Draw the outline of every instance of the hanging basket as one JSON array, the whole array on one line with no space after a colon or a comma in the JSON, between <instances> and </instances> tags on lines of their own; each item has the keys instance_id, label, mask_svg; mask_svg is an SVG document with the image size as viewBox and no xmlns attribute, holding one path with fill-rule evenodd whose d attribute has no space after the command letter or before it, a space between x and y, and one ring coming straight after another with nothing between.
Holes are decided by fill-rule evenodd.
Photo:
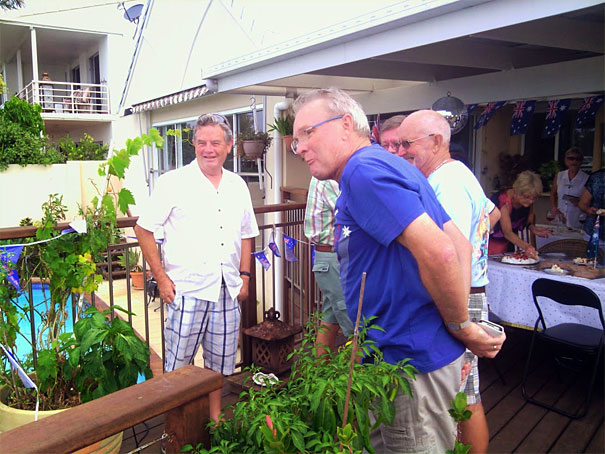
<instances>
[{"instance_id":1,"label":"hanging basket","mask_svg":"<svg viewBox=\"0 0 605 454\"><path fill-rule=\"evenodd\" d=\"M256 159L260 158L263 154L265 145L263 141L257 140L251 141L242 141L242 145L244 153L247 158Z\"/></svg>"},{"instance_id":2,"label":"hanging basket","mask_svg":"<svg viewBox=\"0 0 605 454\"><path fill-rule=\"evenodd\" d=\"M291 135L285 135L287 136L283 136L284 147L284 151L291 151L291 147L293 140L293 136Z\"/></svg>"}]
</instances>

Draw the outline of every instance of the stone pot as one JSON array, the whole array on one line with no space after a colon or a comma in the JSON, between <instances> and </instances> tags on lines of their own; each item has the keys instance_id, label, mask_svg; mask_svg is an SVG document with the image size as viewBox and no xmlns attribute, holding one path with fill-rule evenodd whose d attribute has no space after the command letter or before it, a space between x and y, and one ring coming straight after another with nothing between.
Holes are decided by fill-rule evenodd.
<instances>
[{"instance_id":1,"label":"stone pot","mask_svg":"<svg viewBox=\"0 0 605 454\"><path fill-rule=\"evenodd\" d=\"M260 140L251 140L249 141L243 141L242 144L245 156L252 159L256 159L260 158L263 154L264 150L264 142Z\"/></svg>"}]
</instances>

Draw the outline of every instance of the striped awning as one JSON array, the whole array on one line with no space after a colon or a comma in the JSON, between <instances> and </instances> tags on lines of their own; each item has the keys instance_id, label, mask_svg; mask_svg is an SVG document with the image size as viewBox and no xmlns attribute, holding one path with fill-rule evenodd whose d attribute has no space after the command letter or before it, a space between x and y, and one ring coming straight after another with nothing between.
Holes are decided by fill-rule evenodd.
<instances>
[{"instance_id":1,"label":"striped awning","mask_svg":"<svg viewBox=\"0 0 605 454\"><path fill-rule=\"evenodd\" d=\"M207 85L202 85L197 87L188 89L158 98L133 105L132 110L133 113L139 113L185 102L204 96L208 91Z\"/></svg>"}]
</instances>

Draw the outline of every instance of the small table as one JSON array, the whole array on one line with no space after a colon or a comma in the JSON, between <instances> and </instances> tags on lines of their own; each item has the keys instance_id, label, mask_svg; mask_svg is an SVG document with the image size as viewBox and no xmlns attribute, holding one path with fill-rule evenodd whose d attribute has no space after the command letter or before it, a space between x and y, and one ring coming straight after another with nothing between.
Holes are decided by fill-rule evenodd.
<instances>
[{"instance_id":1,"label":"small table","mask_svg":"<svg viewBox=\"0 0 605 454\"><path fill-rule=\"evenodd\" d=\"M595 279L586 279L578 277L561 275L553 275L534 269L529 269L519 265L504 264L491 258L488 262L488 277L490 282L486 288L488 303L491 311L504 322L519 327L533 329L538 316L533 300L531 285L537 278L545 278L582 285L591 289L599 296L602 306L605 299L605 278ZM545 320L547 324L557 324L567 322L584 324L598 328L602 328L598 315L594 309L576 306L560 306L544 299Z\"/></svg>"}]
</instances>

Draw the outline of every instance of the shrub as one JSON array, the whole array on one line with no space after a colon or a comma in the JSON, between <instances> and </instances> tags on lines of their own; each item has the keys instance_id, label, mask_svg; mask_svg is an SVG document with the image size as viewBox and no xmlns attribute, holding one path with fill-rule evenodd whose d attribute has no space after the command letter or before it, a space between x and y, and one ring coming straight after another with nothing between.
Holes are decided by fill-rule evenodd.
<instances>
[{"instance_id":1,"label":"shrub","mask_svg":"<svg viewBox=\"0 0 605 454\"><path fill-rule=\"evenodd\" d=\"M34 134L29 131L24 129L16 123L0 121L0 171L6 170L9 164L17 164L24 166L31 164L39 164L46 165L64 162L64 158L58 150L51 148L45 149L46 139L38 134Z\"/></svg>"}]
</instances>

